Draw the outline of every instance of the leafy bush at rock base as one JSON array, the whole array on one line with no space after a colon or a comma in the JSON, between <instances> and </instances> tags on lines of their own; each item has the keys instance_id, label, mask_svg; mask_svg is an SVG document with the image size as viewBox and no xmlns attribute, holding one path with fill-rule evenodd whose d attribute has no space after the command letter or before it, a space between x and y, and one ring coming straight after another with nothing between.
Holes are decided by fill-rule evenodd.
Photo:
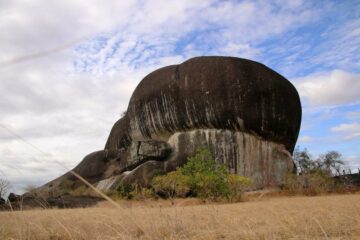
<instances>
[{"instance_id":1,"label":"leafy bush at rock base","mask_svg":"<svg viewBox=\"0 0 360 240\"><path fill-rule=\"evenodd\" d=\"M203 199L215 200L224 199L231 201L237 201L241 200L241 195L245 188L251 184L250 179L232 174L229 174L225 166L217 163L212 157L209 149L199 148L195 156L188 158L188 162L182 167L179 168L175 171L162 176L158 176L153 179L152 184L155 192L166 195L168 197L180 197L191 196Z\"/></svg>"},{"instance_id":2,"label":"leafy bush at rock base","mask_svg":"<svg viewBox=\"0 0 360 240\"><path fill-rule=\"evenodd\" d=\"M155 177L152 182L152 186L153 186L155 192L168 198L181 197L186 197L186 195L190 192L190 188L188 185L189 177L187 176L182 175L179 171L174 171L164 175Z\"/></svg>"},{"instance_id":3,"label":"leafy bush at rock base","mask_svg":"<svg viewBox=\"0 0 360 240\"><path fill-rule=\"evenodd\" d=\"M229 174L228 177L228 182L230 186L231 189L230 192L229 200L233 202L236 202L241 200L242 199L242 195L244 191L247 187L251 185L251 181L250 179L246 177L240 176L233 174Z\"/></svg>"}]
</instances>

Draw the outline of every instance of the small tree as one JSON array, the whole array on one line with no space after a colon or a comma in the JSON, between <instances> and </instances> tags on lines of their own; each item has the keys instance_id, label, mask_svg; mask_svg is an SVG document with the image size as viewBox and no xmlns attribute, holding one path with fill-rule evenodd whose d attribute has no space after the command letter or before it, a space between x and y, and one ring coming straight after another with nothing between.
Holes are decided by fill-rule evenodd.
<instances>
[{"instance_id":1,"label":"small tree","mask_svg":"<svg viewBox=\"0 0 360 240\"><path fill-rule=\"evenodd\" d=\"M344 164L343 159L342 161L342 156L339 152L335 151L330 151L325 154L320 155L320 156L316 161L319 169L320 169L329 173L335 173L333 172L340 173L341 168Z\"/></svg>"},{"instance_id":2,"label":"small tree","mask_svg":"<svg viewBox=\"0 0 360 240\"><path fill-rule=\"evenodd\" d=\"M305 147L305 149L301 151L299 146L297 146L293 154L293 159L296 165L298 173L303 174L305 174L311 172L315 167L315 163L312 159L312 157L311 155Z\"/></svg>"},{"instance_id":3,"label":"small tree","mask_svg":"<svg viewBox=\"0 0 360 240\"><path fill-rule=\"evenodd\" d=\"M340 153L336 151L330 151L324 154L321 154L315 161L311 156L307 149L301 150L297 147L294 152L293 158L295 163L297 167L297 171L302 176L291 175L287 176L285 188L291 192L300 192L313 195L318 193L331 191L335 189L335 181L333 177L334 171L339 173L343 164L342 157Z\"/></svg>"},{"instance_id":4,"label":"small tree","mask_svg":"<svg viewBox=\"0 0 360 240\"><path fill-rule=\"evenodd\" d=\"M10 182L4 179L0 179L0 198L2 197L6 197L5 196L10 187Z\"/></svg>"},{"instance_id":5,"label":"small tree","mask_svg":"<svg viewBox=\"0 0 360 240\"><path fill-rule=\"evenodd\" d=\"M321 154L315 161L311 155L306 148L304 150L300 150L298 146L293 153L293 159L297 167L298 173L303 174L307 174L316 172L321 171L331 174L335 172L339 173L341 168L344 164L341 153L334 151L330 151L324 154Z\"/></svg>"}]
</instances>

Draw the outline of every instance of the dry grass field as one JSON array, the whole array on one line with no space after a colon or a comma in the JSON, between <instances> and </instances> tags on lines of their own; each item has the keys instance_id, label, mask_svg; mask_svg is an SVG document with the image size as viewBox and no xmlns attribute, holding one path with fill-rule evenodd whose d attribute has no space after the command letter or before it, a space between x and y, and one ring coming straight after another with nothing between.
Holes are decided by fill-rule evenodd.
<instances>
[{"instance_id":1,"label":"dry grass field","mask_svg":"<svg viewBox=\"0 0 360 240\"><path fill-rule=\"evenodd\" d=\"M96 207L84 209L73 209L33 210L18 212L0 212L0 239L131 239L360 239L360 193L356 194L334 195L311 197L277 197L263 198L235 204L201 204L196 200L176 200L173 206L166 201L124 202L118 202L122 208L118 209L112 207L105 202Z\"/></svg>"}]
</instances>

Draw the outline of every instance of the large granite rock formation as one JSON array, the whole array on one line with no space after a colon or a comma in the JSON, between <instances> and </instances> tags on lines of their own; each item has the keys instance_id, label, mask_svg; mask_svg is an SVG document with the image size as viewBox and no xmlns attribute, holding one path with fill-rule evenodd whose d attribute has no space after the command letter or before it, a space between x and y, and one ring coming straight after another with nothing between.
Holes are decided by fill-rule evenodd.
<instances>
[{"instance_id":1,"label":"large granite rock formation","mask_svg":"<svg viewBox=\"0 0 360 240\"><path fill-rule=\"evenodd\" d=\"M244 59L229 57L196 57L177 65L168 66L157 70L146 76L139 84L132 95L126 114L116 122L111 131L104 150L89 154L74 170L99 188L105 190L117 188L121 184L148 184L154 175L174 170L185 163L188 156L193 155L198 147L208 147L217 161L225 164L231 172L253 178L255 188L280 185L285 173L294 169L291 156L298 136L301 120L301 106L299 96L293 85L282 76L260 63ZM59 187L65 179L74 181L74 187L77 179L68 173L50 183Z\"/></svg>"}]
</instances>

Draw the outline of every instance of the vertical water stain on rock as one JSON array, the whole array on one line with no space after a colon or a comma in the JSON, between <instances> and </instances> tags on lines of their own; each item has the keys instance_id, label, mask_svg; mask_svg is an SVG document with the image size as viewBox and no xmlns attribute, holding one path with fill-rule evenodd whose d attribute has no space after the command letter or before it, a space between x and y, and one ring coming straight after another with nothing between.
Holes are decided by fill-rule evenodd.
<instances>
[{"instance_id":1,"label":"vertical water stain on rock","mask_svg":"<svg viewBox=\"0 0 360 240\"><path fill-rule=\"evenodd\" d=\"M226 165L231 172L252 178L256 188L281 185L285 173L292 170L293 164L291 156L298 136L301 120L301 105L298 93L292 84L282 76L264 65L250 60L232 57L195 57L181 64L164 67L149 74L139 83L132 96L126 113L112 128L104 150L89 154L74 170L100 188L105 190L117 187L121 184L148 184L155 174L169 172L186 163L187 157L193 155L198 147L208 147L217 161ZM72 179L69 173L51 182L53 185L65 179Z\"/></svg>"}]
</instances>

